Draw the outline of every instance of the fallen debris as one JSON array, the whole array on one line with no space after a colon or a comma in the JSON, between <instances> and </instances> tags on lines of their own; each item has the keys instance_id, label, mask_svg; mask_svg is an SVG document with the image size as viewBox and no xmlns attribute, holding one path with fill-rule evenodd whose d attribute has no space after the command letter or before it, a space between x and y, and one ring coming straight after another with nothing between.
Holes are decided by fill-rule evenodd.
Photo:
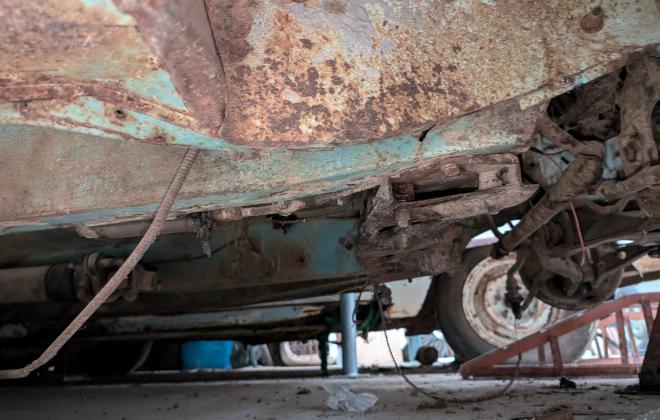
<instances>
[{"instance_id":1,"label":"fallen debris","mask_svg":"<svg viewBox=\"0 0 660 420\"><path fill-rule=\"evenodd\" d=\"M539 415L515 417L510 420L573 420L574 416L573 412L571 408L566 406L559 406L548 409Z\"/></svg>"},{"instance_id":2,"label":"fallen debris","mask_svg":"<svg viewBox=\"0 0 660 420\"><path fill-rule=\"evenodd\" d=\"M432 410L437 409L446 408L447 406L446 402L439 400L431 400L433 401L420 403L417 407L417 410Z\"/></svg>"},{"instance_id":3,"label":"fallen debris","mask_svg":"<svg viewBox=\"0 0 660 420\"><path fill-rule=\"evenodd\" d=\"M577 384L573 381L565 377L561 377L559 382L559 386L560 388L569 389L575 389L577 388Z\"/></svg>"},{"instance_id":4,"label":"fallen debris","mask_svg":"<svg viewBox=\"0 0 660 420\"><path fill-rule=\"evenodd\" d=\"M378 397L369 393L364 393L356 394L354 393L344 385L332 385L323 385L323 387L329 394L326 404L332 410L352 412L364 412L374 406L378 400Z\"/></svg>"},{"instance_id":5,"label":"fallen debris","mask_svg":"<svg viewBox=\"0 0 660 420\"><path fill-rule=\"evenodd\" d=\"M573 420L574 417L572 409L566 406L560 406L549 409L542 414L540 416L536 416L534 420Z\"/></svg>"},{"instance_id":6,"label":"fallen debris","mask_svg":"<svg viewBox=\"0 0 660 420\"><path fill-rule=\"evenodd\" d=\"M657 408L659 409L652 410L636 417L632 420L660 420L660 408Z\"/></svg>"}]
</instances>

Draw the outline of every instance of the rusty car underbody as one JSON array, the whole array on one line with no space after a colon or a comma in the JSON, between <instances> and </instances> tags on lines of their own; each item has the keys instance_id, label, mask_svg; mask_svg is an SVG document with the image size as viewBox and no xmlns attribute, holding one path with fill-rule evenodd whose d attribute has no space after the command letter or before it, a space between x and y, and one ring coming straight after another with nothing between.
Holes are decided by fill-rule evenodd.
<instances>
[{"instance_id":1,"label":"rusty car underbody","mask_svg":"<svg viewBox=\"0 0 660 420\"><path fill-rule=\"evenodd\" d=\"M444 278L461 275L463 254L472 237L492 229L499 239L490 252L494 259L516 254L516 270L529 293L523 296L514 277L509 275L506 300L518 316L534 298L567 311L585 308L610 298L635 260L660 252L660 109L660 12L657 1L592 1L436 0L432 1L272 0L49 0L34 2L7 0L0 3L0 261L0 365L11 368L35 356L106 283L146 232L155 210L188 147L201 151L157 240L129 276L73 340L150 340L156 338L242 337L249 341L312 337L329 328L322 313L220 326L209 321L218 311L279 300L321 296L407 278L436 276L418 319L402 323L421 331L435 328L434 294L442 292ZM128 317L160 319L143 328L121 328ZM182 325L167 320L182 314L198 314ZM502 234L496 227L509 224L511 230Z\"/></svg>"}]
</instances>

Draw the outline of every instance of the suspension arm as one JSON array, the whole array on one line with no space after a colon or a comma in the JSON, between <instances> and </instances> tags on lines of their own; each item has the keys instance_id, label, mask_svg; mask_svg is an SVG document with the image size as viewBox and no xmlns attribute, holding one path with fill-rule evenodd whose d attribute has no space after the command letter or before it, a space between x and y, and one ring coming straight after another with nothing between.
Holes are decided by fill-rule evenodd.
<instances>
[{"instance_id":1,"label":"suspension arm","mask_svg":"<svg viewBox=\"0 0 660 420\"><path fill-rule=\"evenodd\" d=\"M515 249L541 227L546 224L558 213L566 208L573 201L589 191L602 177L602 159L604 151L602 144L595 142L580 142L559 127L546 116L541 118L537 124L537 130L558 146L565 149L574 154L575 158L557 182L530 211L525 214L520 223L502 237L496 250L496 256L504 255Z\"/></svg>"}]
</instances>

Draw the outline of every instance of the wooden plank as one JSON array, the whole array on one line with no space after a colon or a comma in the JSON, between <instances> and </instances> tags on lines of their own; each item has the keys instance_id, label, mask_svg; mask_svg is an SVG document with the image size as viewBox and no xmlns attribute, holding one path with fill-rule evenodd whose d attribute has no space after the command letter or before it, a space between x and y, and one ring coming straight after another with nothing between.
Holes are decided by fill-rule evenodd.
<instances>
[{"instance_id":1,"label":"wooden plank","mask_svg":"<svg viewBox=\"0 0 660 420\"><path fill-rule=\"evenodd\" d=\"M636 364L623 365L616 363L617 364L590 366L588 365L565 364L563 368L563 376L594 376L623 375L627 376L639 374L640 370L640 365ZM476 377L510 377L516 373L516 369L515 365L497 365L497 366L481 368L473 372L471 376ZM551 377L556 376L554 366L547 365L543 366L533 365L522 365L518 370L518 377Z\"/></svg>"},{"instance_id":2,"label":"wooden plank","mask_svg":"<svg viewBox=\"0 0 660 420\"><path fill-rule=\"evenodd\" d=\"M548 339L550 345L552 358L553 358L553 366L555 371L555 375L558 376L563 375L563 363L560 349L557 337L555 336L549 336Z\"/></svg>"},{"instance_id":3,"label":"wooden plank","mask_svg":"<svg viewBox=\"0 0 660 420\"><path fill-rule=\"evenodd\" d=\"M646 298L642 298L640 302L646 323L647 329L647 334L650 335L651 333L652 328L653 324L653 315L650 301Z\"/></svg>"},{"instance_id":4,"label":"wooden plank","mask_svg":"<svg viewBox=\"0 0 660 420\"><path fill-rule=\"evenodd\" d=\"M544 365L546 362L545 356L545 352L544 345L542 345L537 348L538 358L538 364L540 365Z\"/></svg>"},{"instance_id":5,"label":"wooden plank","mask_svg":"<svg viewBox=\"0 0 660 420\"><path fill-rule=\"evenodd\" d=\"M638 294L602 303L589 309L578 312L565 319L511 344L491 351L469 361L462 365L459 371L464 378L471 376L479 369L503 363L516 355L533 349L547 342L549 336L559 337L605 317L616 311L620 311L624 308L640 302L643 297L652 302L660 300L660 293L649 293L647 294Z\"/></svg>"},{"instance_id":6,"label":"wooden plank","mask_svg":"<svg viewBox=\"0 0 660 420\"><path fill-rule=\"evenodd\" d=\"M627 344L627 342L624 327L624 320L622 310L616 310L616 325L619 344L620 355L621 361L623 365L628 365L629 363Z\"/></svg>"},{"instance_id":7,"label":"wooden plank","mask_svg":"<svg viewBox=\"0 0 660 420\"><path fill-rule=\"evenodd\" d=\"M649 340L645 355L644 362L639 375L640 385L640 389L656 392L660 392L660 316L657 316L654 322L649 336Z\"/></svg>"},{"instance_id":8,"label":"wooden plank","mask_svg":"<svg viewBox=\"0 0 660 420\"><path fill-rule=\"evenodd\" d=\"M627 331L630 342L632 353L632 357L634 362L637 363L639 362L639 355L637 347L636 342L635 336L632 328L631 319L629 319L626 314L625 322L626 326L626 331Z\"/></svg>"}]
</instances>

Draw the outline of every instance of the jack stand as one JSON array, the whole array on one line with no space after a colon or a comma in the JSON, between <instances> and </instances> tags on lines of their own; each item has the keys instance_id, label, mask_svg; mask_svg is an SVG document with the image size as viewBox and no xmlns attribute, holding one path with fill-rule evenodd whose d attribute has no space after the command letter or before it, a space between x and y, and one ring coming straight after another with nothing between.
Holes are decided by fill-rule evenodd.
<instances>
[{"instance_id":1,"label":"jack stand","mask_svg":"<svg viewBox=\"0 0 660 420\"><path fill-rule=\"evenodd\" d=\"M356 303L356 293L345 293L341 295L340 306L341 331L342 337L341 341L342 345L342 361L343 373L349 377L354 378L358 376L357 361L356 339L357 331L356 323L353 317L354 315Z\"/></svg>"}]
</instances>

